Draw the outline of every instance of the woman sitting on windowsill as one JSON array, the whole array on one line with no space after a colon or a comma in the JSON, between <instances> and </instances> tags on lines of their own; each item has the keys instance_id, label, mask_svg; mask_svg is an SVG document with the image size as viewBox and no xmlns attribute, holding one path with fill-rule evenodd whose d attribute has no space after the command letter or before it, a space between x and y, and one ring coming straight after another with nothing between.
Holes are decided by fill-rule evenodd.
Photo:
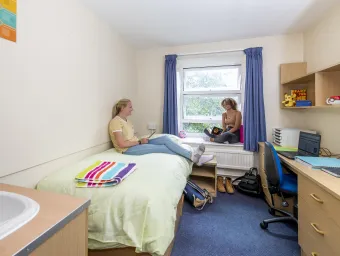
<instances>
[{"instance_id":1,"label":"woman sitting on windowsill","mask_svg":"<svg viewBox=\"0 0 340 256\"><path fill-rule=\"evenodd\" d=\"M242 121L242 116L241 112L237 110L237 103L234 99L230 98L225 98L221 103L222 107L226 110L226 112L222 114L222 122L223 132L219 135L215 135L206 129L204 131L205 134L210 137L210 141L213 142L222 143L227 142L231 144L240 142L240 129Z\"/></svg>"}]
</instances>

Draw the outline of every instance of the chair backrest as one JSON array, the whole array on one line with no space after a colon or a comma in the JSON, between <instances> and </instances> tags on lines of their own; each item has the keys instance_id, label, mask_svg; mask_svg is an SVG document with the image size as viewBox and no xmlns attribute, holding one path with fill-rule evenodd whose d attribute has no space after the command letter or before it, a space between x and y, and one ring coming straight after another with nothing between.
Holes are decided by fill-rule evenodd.
<instances>
[{"instance_id":1,"label":"chair backrest","mask_svg":"<svg viewBox=\"0 0 340 256\"><path fill-rule=\"evenodd\" d=\"M265 162L264 164L265 166L265 170L267 177L267 181L270 186L278 188L283 185L283 172L281 164L278 156L276 151L273 146L270 142L265 142L265 154L264 158Z\"/></svg>"}]
</instances>

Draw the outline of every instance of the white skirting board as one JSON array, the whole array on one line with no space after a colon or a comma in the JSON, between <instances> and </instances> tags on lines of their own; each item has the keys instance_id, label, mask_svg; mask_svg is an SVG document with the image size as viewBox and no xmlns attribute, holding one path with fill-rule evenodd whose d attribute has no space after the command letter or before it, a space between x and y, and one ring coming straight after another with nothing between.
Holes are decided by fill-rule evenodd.
<instances>
[{"instance_id":1,"label":"white skirting board","mask_svg":"<svg viewBox=\"0 0 340 256\"><path fill-rule=\"evenodd\" d=\"M68 165L76 162L91 155L107 150L112 147L112 142L107 142L78 152L50 161L46 163L43 163L34 167L23 170L0 178L0 183L4 183L14 185L31 188L35 188L36 184L42 179L49 174L62 168Z\"/></svg>"}]
</instances>

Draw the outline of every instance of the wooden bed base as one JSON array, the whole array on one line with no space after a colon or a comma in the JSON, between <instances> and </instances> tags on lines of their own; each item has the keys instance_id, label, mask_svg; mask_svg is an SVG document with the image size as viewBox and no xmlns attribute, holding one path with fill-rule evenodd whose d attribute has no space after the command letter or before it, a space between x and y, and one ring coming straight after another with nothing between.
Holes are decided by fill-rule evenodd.
<instances>
[{"instance_id":1,"label":"wooden bed base","mask_svg":"<svg viewBox=\"0 0 340 256\"><path fill-rule=\"evenodd\" d=\"M134 247L127 247L125 248L118 248L99 250L88 250L88 255L91 256L150 256L150 254L148 253L136 253ZM175 227L175 235L176 235L178 228L181 216L182 216L182 212L184 200L183 194L177 206L176 222ZM165 256L170 256L174 244L175 236L164 255Z\"/></svg>"}]
</instances>

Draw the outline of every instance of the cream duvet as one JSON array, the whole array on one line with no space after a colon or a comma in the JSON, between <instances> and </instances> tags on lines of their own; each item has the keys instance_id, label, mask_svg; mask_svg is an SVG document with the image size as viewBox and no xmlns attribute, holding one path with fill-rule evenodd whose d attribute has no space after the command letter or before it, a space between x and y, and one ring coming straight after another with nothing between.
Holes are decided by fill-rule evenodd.
<instances>
[{"instance_id":1,"label":"cream duvet","mask_svg":"<svg viewBox=\"0 0 340 256\"><path fill-rule=\"evenodd\" d=\"M161 154L152 154L141 156L131 156L118 153L113 149L90 157L56 172L40 181L37 186L37 190L45 190L72 195L78 197L85 197L91 199L88 222L89 234L89 249L99 249L129 246L136 247L136 252L148 252L154 255L163 255L174 237L174 230L176 218L176 208L186 183L187 178L191 172L191 162L180 156ZM74 179L77 174L97 160L126 162L127 163L137 163L137 170L117 186L105 188L76 188Z\"/></svg>"}]
</instances>

